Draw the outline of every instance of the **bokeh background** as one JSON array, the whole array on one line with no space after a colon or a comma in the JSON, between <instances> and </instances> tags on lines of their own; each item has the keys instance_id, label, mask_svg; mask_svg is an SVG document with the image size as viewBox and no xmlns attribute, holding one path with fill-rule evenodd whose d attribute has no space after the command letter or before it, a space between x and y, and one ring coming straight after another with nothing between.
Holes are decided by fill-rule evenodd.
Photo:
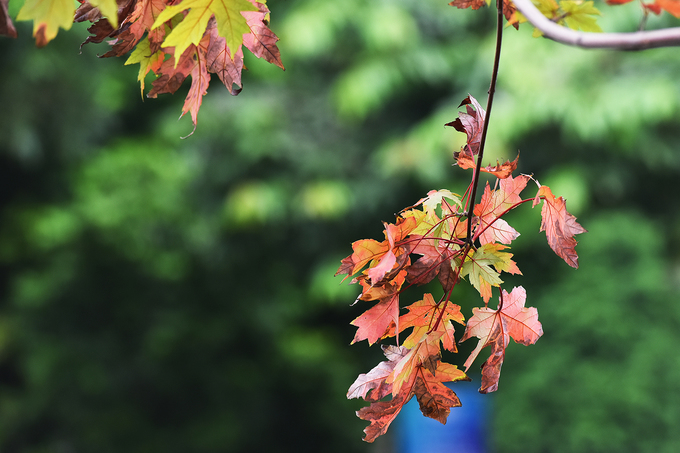
<instances>
[{"instance_id":1,"label":"bokeh background","mask_svg":"<svg viewBox=\"0 0 680 453\"><path fill-rule=\"evenodd\" d=\"M394 432L369 445L361 441L365 424L353 414L363 403L344 399L349 384L383 358L380 349L362 343L349 347L354 331L348 323L367 306L350 306L359 291L332 276L354 240L381 237L382 223L435 188L464 192L470 174L450 165L465 136L442 125L456 118L460 101L470 93L485 104L493 55L494 11L460 11L439 0L271 0L272 28L278 35L286 72L247 56L243 93L233 98L215 77L199 115L196 134L181 141L192 129L189 117L177 121L186 91L142 101L134 66L123 66L124 59L98 59L106 45L78 47L88 34L81 25L63 33L45 49L34 49L30 24L18 23L20 39L0 39L0 452L394 452L399 448ZM579 237L580 270L573 270L552 253L539 230L540 213L526 206L508 220L523 234L512 247L523 276L506 279L507 287L523 284L546 332L534 347L509 346L498 393L490 396L484 425L490 452L680 452L680 196L680 57L676 48L630 53L573 49L532 37L530 26L506 30L498 91L488 141L488 161L520 156L520 168L568 199L568 208L590 232ZM604 30L636 30L641 15L637 3L610 9L600 2ZM453 297L468 315L480 298L462 287ZM675 18L649 18L651 27L676 25ZM21 3L11 0L14 15Z\"/></svg>"}]
</instances>

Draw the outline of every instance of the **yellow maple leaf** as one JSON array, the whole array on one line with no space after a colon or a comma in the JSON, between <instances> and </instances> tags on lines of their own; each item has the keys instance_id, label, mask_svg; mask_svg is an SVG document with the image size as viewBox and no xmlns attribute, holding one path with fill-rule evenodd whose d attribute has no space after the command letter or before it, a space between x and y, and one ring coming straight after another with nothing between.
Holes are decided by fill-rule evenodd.
<instances>
[{"instance_id":1,"label":"yellow maple leaf","mask_svg":"<svg viewBox=\"0 0 680 453\"><path fill-rule=\"evenodd\" d=\"M602 30L596 22L596 18L592 16L600 15L599 10L593 6L593 1L579 1L567 0L565 1L560 1L560 7L565 13L564 23L570 28L576 30L581 30L587 32L602 32Z\"/></svg>"},{"instance_id":2,"label":"yellow maple leaf","mask_svg":"<svg viewBox=\"0 0 680 453\"><path fill-rule=\"evenodd\" d=\"M75 10L75 3L71 0L26 0L26 1L16 17L18 21L34 20L33 35L36 39L36 45L41 48L57 36L59 26L65 30L70 30L73 21Z\"/></svg>"},{"instance_id":3,"label":"yellow maple leaf","mask_svg":"<svg viewBox=\"0 0 680 453\"><path fill-rule=\"evenodd\" d=\"M184 0L180 4L166 7L157 18L151 29L157 28L176 15L188 9L190 10L183 19L164 40L162 47L175 47L175 61L177 62L182 54L191 44L198 45L206 29L209 20L214 14L217 24L218 34L224 38L233 56L243 43L243 34L251 32L246 20L241 11L258 11L258 8L246 0Z\"/></svg>"},{"instance_id":4,"label":"yellow maple leaf","mask_svg":"<svg viewBox=\"0 0 680 453\"><path fill-rule=\"evenodd\" d=\"M165 53L159 50L152 54L150 50L150 43L147 36L143 40L138 43L134 51L130 55L124 65L139 63L140 67L138 75L138 81L140 81L142 97L143 98L145 82L145 76L148 74L149 70L157 70L164 59Z\"/></svg>"}]
</instances>

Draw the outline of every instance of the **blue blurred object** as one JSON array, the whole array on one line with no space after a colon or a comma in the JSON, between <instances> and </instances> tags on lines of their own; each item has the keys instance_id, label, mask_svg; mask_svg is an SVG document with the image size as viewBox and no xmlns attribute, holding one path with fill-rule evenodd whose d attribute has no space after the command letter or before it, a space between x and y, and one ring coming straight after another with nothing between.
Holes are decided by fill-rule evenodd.
<instances>
[{"instance_id":1,"label":"blue blurred object","mask_svg":"<svg viewBox=\"0 0 680 453\"><path fill-rule=\"evenodd\" d=\"M478 392L479 382L458 382L448 386L455 391L462 403L462 407L452 408L449 416L446 425L422 415L415 397L403 408L395 422L396 453L483 453L487 452L485 423L488 418L490 395L483 395Z\"/></svg>"}]
</instances>

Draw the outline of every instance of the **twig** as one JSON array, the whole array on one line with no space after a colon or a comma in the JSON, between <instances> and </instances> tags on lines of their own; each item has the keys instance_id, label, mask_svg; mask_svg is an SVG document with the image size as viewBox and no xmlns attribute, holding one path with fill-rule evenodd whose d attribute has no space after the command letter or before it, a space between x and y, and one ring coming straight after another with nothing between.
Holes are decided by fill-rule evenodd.
<instances>
[{"instance_id":1,"label":"twig","mask_svg":"<svg viewBox=\"0 0 680 453\"><path fill-rule=\"evenodd\" d=\"M606 48L624 50L641 50L662 47L680 46L680 27L668 28L650 31L641 31L626 33L596 33L577 31L559 25L546 18L533 4L530 0L512 0L519 12L536 28L546 37L560 43L585 48Z\"/></svg>"},{"instance_id":2,"label":"twig","mask_svg":"<svg viewBox=\"0 0 680 453\"><path fill-rule=\"evenodd\" d=\"M488 128L498 75L502 43L503 19L504 21L503 10L503 0L497 0L497 23L496 46L492 73L490 85L488 93L486 111L477 159L475 170L472 183L472 191L468 203L468 211L467 240L470 247L473 243L472 236L472 223L473 211L481 169ZM476 114L480 115L481 111Z\"/></svg>"}]
</instances>

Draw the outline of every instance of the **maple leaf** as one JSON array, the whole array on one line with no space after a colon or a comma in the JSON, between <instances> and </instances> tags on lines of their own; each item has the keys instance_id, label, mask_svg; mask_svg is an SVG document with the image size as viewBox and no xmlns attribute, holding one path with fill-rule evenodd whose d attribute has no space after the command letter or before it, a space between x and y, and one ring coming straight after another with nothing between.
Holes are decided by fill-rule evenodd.
<instances>
[{"instance_id":1,"label":"maple leaf","mask_svg":"<svg viewBox=\"0 0 680 453\"><path fill-rule=\"evenodd\" d=\"M388 360L381 362L374 368L365 374L360 374L353 384L350 387L347 393L347 399L358 398L362 398L368 401L377 401L383 398L392 392L392 385L386 382L387 377L392 373L396 365L409 351L406 347L389 345L382 347L384 353ZM367 394L371 391L370 396Z\"/></svg>"},{"instance_id":2,"label":"maple leaf","mask_svg":"<svg viewBox=\"0 0 680 453\"><path fill-rule=\"evenodd\" d=\"M470 380L463 372L453 365L445 363L439 363L431 370L421 365L412 370L400 391L394 395L390 401L377 401L357 411L357 417L370 422L369 426L365 428L365 442L372 442L381 435L386 433L391 423L396 417L404 406L412 397L416 396L423 414L445 424L451 407L461 406L460 400L452 390L441 383L445 382L463 380ZM383 396L387 395L384 387L374 381L369 384L365 383L354 384L351 388L360 394L367 386L376 389L382 389ZM379 380L390 365L378 366L384 369L378 372L378 367L374 368L369 374L375 370L373 377ZM401 356L402 362L407 356Z\"/></svg>"},{"instance_id":3,"label":"maple leaf","mask_svg":"<svg viewBox=\"0 0 680 453\"><path fill-rule=\"evenodd\" d=\"M677 18L680 18L680 0L656 0L655 2L649 5L643 4L646 9L655 10L656 15L660 14L661 10L665 10Z\"/></svg>"},{"instance_id":4,"label":"maple leaf","mask_svg":"<svg viewBox=\"0 0 680 453\"><path fill-rule=\"evenodd\" d=\"M150 50L149 56L159 50L161 41L165 35L165 27L152 31L148 30L150 23L144 14L165 8L165 0L118 0L118 20L121 24L117 29L113 28L108 20L99 20L102 16L98 9L93 7L87 2L83 2L76 12L75 22L87 20L95 23L87 29L92 34L81 44L81 48L89 42L99 43L108 38L113 38L109 43L112 49L99 57L101 58L116 57L121 56L131 51L142 39L147 30Z\"/></svg>"},{"instance_id":5,"label":"maple leaf","mask_svg":"<svg viewBox=\"0 0 680 453\"><path fill-rule=\"evenodd\" d=\"M582 30L588 32L602 32L602 29L597 25L596 20L592 15L600 15L599 10L593 6L593 1L582 1L567 0L559 2L560 7L564 12L564 23L570 28L576 30Z\"/></svg>"},{"instance_id":6,"label":"maple leaf","mask_svg":"<svg viewBox=\"0 0 680 453\"><path fill-rule=\"evenodd\" d=\"M480 389L481 394L497 391L501 368L504 360L504 354L511 337L515 342L525 345L534 344L543 334L537 311L534 307L525 307L526 293L522 286L513 288L510 294L503 290L497 311L487 307L479 308L473 308L473 315L468 321L467 327L461 342L473 337L479 338L479 342L464 364L466 372L484 347L490 346L490 356L482 366L482 385Z\"/></svg>"},{"instance_id":7,"label":"maple leaf","mask_svg":"<svg viewBox=\"0 0 680 453\"><path fill-rule=\"evenodd\" d=\"M421 367L425 367L434 373L441 357L439 345L439 334L422 338L395 366L393 371L386 381L392 384L392 395L395 396L402 391L403 386L410 382L414 373Z\"/></svg>"},{"instance_id":8,"label":"maple leaf","mask_svg":"<svg viewBox=\"0 0 680 453\"><path fill-rule=\"evenodd\" d=\"M219 35L226 39L227 46L231 49L239 49L243 42L243 35L250 32L246 19L241 13L245 11L259 11L259 9L247 0L184 0L177 5L168 6L161 12L152 25L152 29L159 27L164 23L183 11L190 10L184 18L171 32L164 40L163 47L175 47L175 53L181 55L191 45L197 45L202 38L211 17L215 16Z\"/></svg>"},{"instance_id":9,"label":"maple leaf","mask_svg":"<svg viewBox=\"0 0 680 453\"><path fill-rule=\"evenodd\" d=\"M575 250L577 242L574 238L574 235L588 232L581 225L576 222L576 217L569 213L566 209L566 201L561 197L555 198L548 186L541 186L533 202L534 208L543 198L543 205L541 213L542 219L540 230L546 232L548 243L554 252L563 259L569 265L574 268L578 268L578 256Z\"/></svg>"},{"instance_id":10,"label":"maple leaf","mask_svg":"<svg viewBox=\"0 0 680 453\"><path fill-rule=\"evenodd\" d=\"M198 112L202 103L202 97L206 94L210 80L205 61L206 59L205 47L202 45L196 53L196 64L191 71L192 83L184 103L181 116L189 112L191 116L194 129L189 135L192 135L196 128ZM186 138L189 136L182 137Z\"/></svg>"},{"instance_id":11,"label":"maple leaf","mask_svg":"<svg viewBox=\"0 0 680 453\"><path fill-rule=\"evenodd\" d=\"M445 424L450 412L451 407L460 407L461 403L456 394L446 386L442 384L442 380L438 379L441 375L437 372L437 377L425 368L420 368L414 384L413 391L419 403L421 412L426 416ZM458 370L462 376L455 380L465 379L466 375L462 371ZM448 364L439 364L442 365L448 365L455 368L455 366ZM455 379L447 379L446 381Z\"/></svg>"},{"instance_id":12,"label":"maple leaf","mask_svg":"<svg viewBox=\"0 0 680 453\"><path fill-rule=\"evenodd\" d=\"M449 200L455 205L462 209L462 202L460 196L446 189L441 189L439 190L433 190L428 192L427 196L419 200L414 206L418 206L422 204L428 214L435 213L436 208Z\"/></svg>"},{"instance_id":13,"label":"maple leaf","mask_svg":"<svg viewBox=\"0 0 680 453\"><path fill-rule=\"evenodd\" d=\"M17 37L16 29L13 24L8 12L8 0L0 0L0 35L15 38Z\"/></svg>"},{"instance_id":14,"label":"maple leaf","mask_svg":"<svg viewBox=\"0 0 680 453\"><path fill-rule=\"evenodd\" d=\"M457 352L454 335L455 330L451 320L465 326L464 317L460 311L460 306L447 301L436 303L431 293L426 293L422 300L416 302L407 307L409 312L399 317L400 332L413 326L413 331L401 345L411 348L424 339L428 335L435 337L439 337L444 348L451 352ZM434 328L438 322L437 329Z\"/></svg>"},{"instance_id":15,"label":"maple leaf","mask_svg":"<svg viewBox=\"0 0 680 453\"><path fill-rule=\"evenodd\" d=\"M50 41L55 38L60 27L65 30L69 30L72 24L75 11L75 6L73 0L26 0L19 12L16 19L19 21L34 20L33 31L33 35L36 40L36 47L44 47Z\"/></svg>"},{"instance_id":16,"label":"maple leaf","mask_svg":"<svg viewBox=\"0 0 680 453\"><path fill-rule=\"evenodd\" d=\"M405 391L392 398L390 401L384 401L374 402L369 406L363 408L356 412L357 416L363 420L369 421L371 424L364 429L365 435L363 440L367 442L372 442L378 437L386 433L390 425L399 413L403 407L413 396L413 392L409 391ZM412 375L413 380L415 381L415 375Z\"/></svg>"},{"instance_id":17,"label":"maple leaf","mask_svg":"<svg viewBox=\"0 0 680 453\"><path fill-rule=\"evenodd\" d=\"M492 296L491 289L492 285L498 287L503 282L500 278L499 274L503 271L513 274L521 274L515 263L511 260L512 254L501 251L507 247L500 244L492 243L488 243L479 248L466 258L461 269L461 277L470 276L470 282L479 292L486 305Z\"/></svg>"},{"instance_id":18,"label":"maple leaf","mask_svg":"<svg viewBox=\"0 0 680 453\"><path fill-rule=\"evenodd\" d=\"M470 8L473 10L477 10L482 7L487 5L486 0L455 0L449 3L450 6L454 6L460 9Z\"/></svg>"},{"instance_id":19,"label":"maple leaf","mask_svg":"<svg viewBox=\"0 0 680 453\"><path fill-rule=\"evenodd\" d=\"M415 245L411 251L411 253L423 255L407 268L408 273L407 277L410 282L420 285L427 283L437 276L443 288L446 292L455 284L456 276L450 261L460 252L459 246L446 241L441 240L434 238L424 238L418 235L411 235Z\"/></svg>"},{"instance_id":20,"label":"maple leaf","mask_svg":"<svg viewBox=\"0 0 680 453\"><path fill-rule=\"evenodd\" d=\"M118 28L118 5L116 0L87 0L90 4L101 12L101 15L107 19L112 27L114 29Z\"/></svg>"},{"instance_id":21,"label":"maple leaf","mask_svg":"<svg viewBox=\"0 0 680 453\"><path fill-rule=\"evenodd\" d=\"M155 73L159 72L164 60L165 53L160 50L156 51L155 53L151 51L151 45L148 38L144 38L136 47L124 64L127 65L139 63L140 67L138 75L138 80L140 84L142 96L144 91L145 83L145 77L151 69Z\"/></svg>"},{"instance_id":22,"label":"maple leaf","mask_svg":"<svg viewBox=\"0 0 680 453\"><path fill-rule=\"evenodd\" d=\"M463 209L462 202L459 195L453 193L445 189L434 191L428 192L427 197L422 198L413 206L401 212L401 216L405 217L413 217L416 222L416 226L411 232L411 237L419 236L438 237L447 237L451 239L458 237L458 233L466 230L457 228L461 222L459 212ZM423 210L411 209L421 205L423 206ZM455 217L453 224L445 219ZM444 219L443 222L438 213L438 209ZM439 240L435 240L436 245Z\"/></svg>"},{"instance_id":23,"label":"maple leaf","mask_svg":"<svg viewBox=\"0 0 680 453\"><path fill-rule=\"evenodd\" d=\"M387 283L383 286L372 286L367 283L365 279L360 281L364 289L359 299L367 301L378 300L377 304L352 321L351 324L359 328L358 329L351 344L367 339L370 345L371 345L388 334L390 327L398 322L399 314L399 295L401 287L405 281L406 271L402 269L390 283Z\"/></svg>"},{"instance_id":24,"label":"maple leaf","mask_svg":"<svg viewBox=\"0 0 680 453\"><path fill-rule=\"evenodd\" d=\"M246 18L247 24L250 29L250 33L243 35L243 43L256 57L261 58L270 63L274 64L282 69L285 69L281 60L280 53L276 43L279 39L265 24L266 17L270 12L263 3L259 3L253 0L249 0L254 6L258 8L258 12L248 11L243 11L242 14Z\"/></svg>"},{"instance_id":25,"label":"maple leaf","mask_svg":"<svg viewBox=\"0 0 680 453\"><path fill-rule=\"evenodd\" d=\"M459 118L445 125L453 127L460 132L466 133L467 137L467 141L461 151L453 154L456 159L462 153L468 155L470 159L479 153L481 139L486 113L485 111L473 96L469 95L460 103L459 107L466 105L466 113L459 112Z\"/></svg>"},{"instance_id":26,"label":"maple leaf","mask_svg":"<svg viewBox=\"0 0 680 453\"><path fill-rule=\"evenodd\" d=\"M136 42L140 41L145 32L148 32L148 39L151 52L156 52L160 47L165 37L166 33L165 27L161 27L153 28L153 25L160 14L166 8L166 4L165 0L140 0L136 3L134 11L131 14L129 20L130 24L130 32L134 37Z\"/></svg>"},{"instance_id":27,"label":"maple leaf","mask_svg":"<svg viewBox=\"0 0 680 453\"><path fill-rule=\"evenodd\" d=\"M176 56L173 55L162 63L160 69L155 73L160 76L152 83L152 89L146 96L150 98L156 98L158 94L173 93L181 86L184 81L192 72L196 63L193 57L196 52L196 46L191 45L179 59L177 63L175 62Z\"/></svg>"},{"instance_id":28,"label":"maple leaf","mask_svg":"<svg viewBox=\"0 0 680 453\"><path fill-rule=\"evenodd\" d=\"M508 178L517 167L519 155L512 161L507 161L503 163L497 162L495 166L489 165L480 168L481 173L482 172L491 174L500 179ZM474 169L476 166L474 159L466 153L458 153L456 164L462 169Z\"/></svg>"},{"instance_id":29,"label":"maple leaf","mask_svg":"<svg viewBox=\"0 0 680 453\"><path fill-rule=\"evenodd\" d=\"M482 244L496 242L500 242L504 244L509 244L520 235L504 220L499 217L522 201L519 195L526 186L530 177L524 175L520 175L514 178L508 178L500 180L498 189L492 191L488 182L479 204L476 205L473 212L479 219L479 224L476 234Z\"/></svg>"},{"instance_id":30,"label":"maple leaf","mask_svg":"<svg viewBox=\"0 0 680 453\"><path fill-rule=\"evenodd\" d=\"M243 61L243 53L242 48L239 48L235 55L232 55L225 38L219 36L216 23L213 17L209 23L206 31L210 36L210 40L207 51L206 58L206 64L209 72L217 74L222 83L227 87L232 95L236 95L240 93L242 87L241 76L242 70L244 66ZM234 84L239 88L233 88Z\"/></svg>"},{"instance_id":31,"label":"maple leaf","mask_svg":"<svg viewBox=\"0 0 680 453\"><path fill-rule=\"evenodd\" d=\"M383 222L386 241L380 242L370 239L355 241L352 245L354 253L341 261L341 265L335 275L347 274L349 276L354 275L366 265L375 262L375 264L368 269L367 273L373 284L377 284L396 264L398 256L408 255L408 246L395 247L396 243L404 238L418 225L415 217L399 217L396 224L388 224Z\"/></svg>"}]
</instances>

